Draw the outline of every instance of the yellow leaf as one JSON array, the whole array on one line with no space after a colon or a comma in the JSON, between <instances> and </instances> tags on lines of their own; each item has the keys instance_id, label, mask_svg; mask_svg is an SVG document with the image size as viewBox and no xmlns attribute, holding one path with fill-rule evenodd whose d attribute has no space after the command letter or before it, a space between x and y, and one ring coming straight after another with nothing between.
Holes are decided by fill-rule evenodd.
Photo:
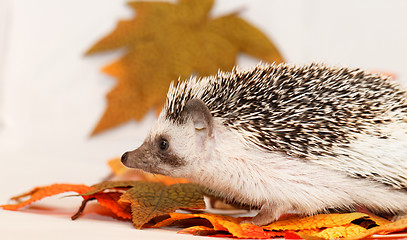
<instances>
[{"instance_id":1,"label":"yellow leaf","mask_svg":"<svg viewBox=\"0 0 407 240\"><path fill-rule=\"evenodd\" d=\"M295 230L314 229L332 227L341 226L349 223L356 219L369 216L363 213L355 212L354 213L342 214L323 214L302 218L292 218L275 222L271 224L264 227L263 228L267 230L273 231L286 230Z\"/></svg>"},{"instance_id":2,"label":"yellow leaf","mask_svg":"<svg viewBox=\"0 0 407 240\"><path fill-rule=\"evenodd\" d=\"M346 224L346 225L328 228L327 228L316 234L312 236L314 236L326 239L343 238L353 237L358 235L363 234L367 231L366 229L358 225L352 224Z\"/></svg>"},{"instance_id":3,"label":"yellow leaf","mask_svg":"<svg viewBox=\"0 0 407 240\"><path fill-rule=\"evenodd\" d=\"M369 219L373 220L376 224L380 226L383 225L390 223L392 222L388 220L378 216L371 214L367 214L369 215Z\"/></svg>"},{"instance_id":4,"label":"yellow leaf","mask_svg":"<svg viewBox=\"0 0 407 240\"><path fill-rule=\"evenodd\" d=\"M407 218L406 218L393 222L391 222L387 224L380 226L372 228L368 230L362 234L349 238L350 239L360 239L370 237L374 234L376 234L385 235L390 233L402 231L407 229Z\"/></svg>"},{"instance_id":5,"label":"yellow leaf","mask_svg":"<svg viewBox=\"0 0 407 240\"><path fill-rule=\"evenodd\" d=\"M235 64L237 54L245 53L269 62L283 62L282 57L274 45L262 32L234 14L210 19L209 12L213 4L213 0L181 0L175 3L161 2L130 2L129 5L137 12L133 19L120 21L114 30L90 48L86 54L92 54L103 51L121 48L125 48L126 54L116 61L103 68L104 72L115 77L118 83L107 95L107 107L102 117L92 133L95 134L131 120L141 120L145 114L153 108L160 110L165 102L166 95L170 82L179 79L184 79L194 74L203 76L215 74L219 69L230 71Z\"/></svg>"}]
</instances>

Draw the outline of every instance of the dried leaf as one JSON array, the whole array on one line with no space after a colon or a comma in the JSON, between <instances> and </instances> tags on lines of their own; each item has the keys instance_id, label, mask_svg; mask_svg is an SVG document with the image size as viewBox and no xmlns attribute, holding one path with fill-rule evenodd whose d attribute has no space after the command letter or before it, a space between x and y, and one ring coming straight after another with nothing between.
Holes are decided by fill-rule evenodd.
<instances>
[{"instance_id":1,"label":"dried leaf","mask_svg":"<svg viewBox=\"0 0 407 240\"><path fill-rule=\"evenodd\" d=\"M356 212L352 213L344 214L323 214L302 218L292 218L275 222L269 225L264 227L264 229L272 231L289 230L294 230L315 229L333 227L337 226L341 226L352 222L353 220L368 216L367 214Z\"/></svg>"},{"instance_id":2,"label":"dried leaf","mask_svg":"<svg viewBox=\"0 0 407 240\"><path fill-rule=\"evenodd\" d=\"M29 197L28 199L24 201L17 204L1 205L0 207L6 210L16 210L23 207L31 204L46 197L48 197L67 192L75 192L79 194L83 193L92 189L93 188L85 185L67 184L54 184L48 186L42 187L38 187L28 192L18 196L11 198L11 200L20 201L22 198Z\"/></svg>"},{"instance_id":3,"label":"dried leaf","mask_svg":"<svg viewBox=\"0 0 407 240\"><path fill-rule=\"evenodd\" d=\"M346 225L334 227L327 228L314 235L312 236L314 236L326 239L342 238L346 238L353 237L358 235L363 234L367 231L366 229L358 225L352 224L346 224Z\"/></svg>"},{"instance_id":4,"label":"dried leaf","mask_svg":"<svg viewBox=\"0 0 407 240\"><path fill-rule=\"evenodd\" d=\"M122 204L118 202L122 193L118 192L105 192L103 193L98 193L91 195L84 196L83 195L84 199L80 207L76 213L70 219L75 220L81 216L88 202L92 200L97 200L100 205L109 209L118 217L124 219L131 219L131 212L130 205L128 204Z\"/></svg>"},{"instance_id":5,"label":"dried leaf","mask_svg":"<svg viewBox=\"0 0 407 240\"><path fill-rule=\"evenodd\" d=\"M86 205L89 200L95 199L103 206L108 208L119 217L125 219L133 219L135 226L140 227L154 217L160 215L172 212L180 208L187 208L192 209L201 208L205 208L205 204L203 200L202 189L200 185L190 183L182 184L176 184L167 186L163 183L155 182L131 181L119 181L117 182L103 182L92 186L67 184L56 184L44 187L35 188L29 192L13 198L14 200L18 200L24 197L29 197L29 199L23 202L17 204L0 206L4 209L9 210L15 210L28 205L43 198L55 195L60 193L72 191L79 193L84 199L82 204L78 211L72 218L75 219L81 215Z\"/></svg>"},{"instance_id":6,"label":"dried leaf","mask_svg":"<svg viewBox=\"0 0 407 240\"><path fill-rule=\"evenodd\" d=\"M129 204L121 203L119 202L120 196L121 198L122 193L121 193L109 192L111 193L96 194L95 197L100 204L101 205L109 209L115 214L119 217L125 219L131 219L132 217L131 212L131 208Z\"/></svg>"},{"instance_id":7,"label":"dried leaf","mask_svg":"<svg viewBox=\"0 0 407 240\"><path fill-rule=\"evenodd\" d=\"M79 211L71 218L75 219L81 215L88 201L96 199L101 205L108 208L118 217L125 219L132 219L134 226L140 228L154 218L154 221L150 222L150 226L155 228L172 225L191 226L179 232L197 235L240 238L250 238L265 239L280 236L288 238L302 238L311 240L339 238L358 239L370 237L374 234L387 234L407 230L407 218L392 222L374 215L361 213L335 214L324 214L303 218L293 217L273 223L267 226L258 226L243 222L251 218L245 217L234 217L204 213L200 214L190 214L174 213L175 209L186 208L205 208L202 195L206 190L199 185L191 183L168 185L158 182L128 181L120 181L118 182L104 182L91 186L68 184L55 184L48 186L36 188L27 193L14 197L16 201L25 198L29 199L14 205L1 205L2 209L14 210L28 205L43 198L65 192L78 192L84 199ZM366 228L379 225L369 229Z\"/></svg>"},{"instance_id":8,"label":"dried leaf","mask_svg":"<svg viewBox=\"0 0 407 240\"><path fill-rule=\"evenodd\" d=\"M267 239L273 237L280 236L284 235L282 233L270 231L266 231L261 227L247 223L239 224L241 225L231 224L227 222L224 222L224 225L232 235L238 238L252 238L263 239Z\"/></svg>"},{"instance_id":9,"label":"dried leaf","mask_svg":"<svg viewBox=\"0 0 407 240\"><path fill-rule=\"evenodd\" d=\"M378 233L386 233L403 230L407 228L407 220L396 223L389 223L381 227L376 227L369 230L352 222L357 219L368 221L372 221L372 219L379 219L379 221L386 222L377 216L368 217L363 213L333 214L324 214L303 218L294 218L278 221L270 225L261 227L246 223L242 223L243 220L247 220L249 218L236 218L228 216L224 216L204 213L205 214L192 214L170 213L168 218L161 221L152 226L154 228L172 225L183 220L200 218L208 220L212 227L192 227L180 232L202 235L206 233L210 235L222 234L227 237L227 233L236 238L257 238L261 239L287 235L293 237L309 239L321 239L344 238L358 239Z\"/></svg>"},{"instance_id":10,"label":"dried leaf","mask_svg":"<svg viewBox=\"0 0 407 240\"><path fill-rule=\"evenodd\" d=\"M178 231L178 233L186 234L189 234L201 236L215 236L219 237L219 235L220 235L229 237L233 235L227 234L223 231L214 230L213 228L202 226L195 226L187 228Z\"/></svg>"},{"instance_id":11,"label":"dried leaf","mask_svg":"<svg viewBox=\"0 0 407 240\"><path fill-rule=\"evenodd\" d=\"M205 208L205 204L203 198L201 186L193 183L177 184L167 186L163 183L145 182L139 182L134 186L125 192L121 197L119 202L131 203L132 213L132 220L135 227L140 228L146 223L153 218L162 215L173 212L180 208L185 208L194 209Z\"/></svg>"},{"instance_id":12,"label":"dried leaf","mask_svg":"<svg viewBox=\"0 0 407 240\"><path fill-rule=\"evenodd\" d=\"M207 219L213 227L211 228L206 228L206 231L210 229L214 231L221 232L226 232L230 233L233 237L240 238L252 238L265 239L277 236L282 236L285 234L283 232L277 233L279 232L266 231L261 227L254 225L246 223L242 223L243 219L244 220L248 218L234 218L236 217L218 215L205 213L201 214L191 214L173 213L169 213L170 218L164 220L152 226L153 228L167 226L184 219L199 218Z\"/></svg>"},{"instance_id":13,"label":"dried leaf","mask_svg":"<svg viewBox=\"0 0 407 240\"><path fill-rule=\"evenodd\" d=\"M126 190L136 185L137 185L137 181L105 181L97 184L93 185L92 184L92 189L86 192L81 194L83 196L89 196L97 193L102 192L106 190L113 190L120 191Z\"/></svg>"},{"instance_id":14,"label":"dried leaf","mask_svg":"<svg viewBox=\"0 0 407 240\"><path fill-rule=\"evenodd\" d=\"M132 169L125 167L122 163L120 158L114 158L110 160L107 163L111 170L114 176L121 176L132 170Z\"/></svg>"},{"instance_id":15,"label":"dried leaf","mask_svg":"<svg viewBox=\"0 0 407 240\"><path fill-rule=\"evenodd\" d=\"M391 223L392 222L388 220L381 217L377 216L373 214L367 214L369 215L369 219L370 219L376 223L376 225L380 226L383 225Z\"/></svg>"},{"instance_id":16,"label":"dried leaf","mask_svg":"<svg viewBox=\"0 0 407 240\"><path fill-rule=\"evenodd\" d=\"M352 237L348 238L351 239L358 239L367 238L373 236L373 234L377 234L384 235L391 233L397 232L404 231L407 229L407 218L406 218L393 222L391 222L387 224L380 226L372 228L368 230L362 234Z\"/></svg>"},{"instance_id":17,"label":"dried leaf","mask_svg":"<svg viewBox=\"0 0 407 240\"><path fill-rule=\"evenodd\" d=\"M140 120L152 108L156 108L159 112L164 103L169 84L172 80L184 79L193 74L204 76L214 74L220 69L228 71L235 65L237 53L242 52L269 62L282 62L283 60L277 49L272 43L262 32L234 14L227 15L217 18L211 18L208 14L213 4L213 0L180 0L176 3L160 2L130 2L129 6L135 10L137 16L133 19L120 21L114 30L89 49L87 54L126 47L127 53L118 60L103 68L104 72L113 76L117 79L117 86L107 95L108 105L104 114L92 133L94 134L131 120Z\"/></svg>"}]
</instances>

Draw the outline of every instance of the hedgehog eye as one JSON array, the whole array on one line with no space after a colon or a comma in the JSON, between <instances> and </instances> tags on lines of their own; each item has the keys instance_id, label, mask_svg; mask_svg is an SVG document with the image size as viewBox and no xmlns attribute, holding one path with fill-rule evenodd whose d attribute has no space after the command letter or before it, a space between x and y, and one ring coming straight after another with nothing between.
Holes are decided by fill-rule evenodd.
<instances>
[{"instance_id":1,"label":"hedgehog eye","mask_svg":"<svg viewBox=\"0 0 407 240\"><path fill-rule=\"evenodd\" d=\"M161 139L159 143L159 148L164 151L168 149L169 148L169 144L168 140L164 139Z\"/></svg>"}]
</instances>

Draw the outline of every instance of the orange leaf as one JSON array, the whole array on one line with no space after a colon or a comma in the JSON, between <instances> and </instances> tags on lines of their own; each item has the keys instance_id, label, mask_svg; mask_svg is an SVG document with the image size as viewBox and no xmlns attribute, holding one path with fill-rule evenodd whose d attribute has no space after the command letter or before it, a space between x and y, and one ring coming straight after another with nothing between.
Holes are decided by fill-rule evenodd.
<instances>
[{"instance_id":1,"label":"orange leaf","mask_svg":"<svg viewBox=\"0 0 407 240\"><path fill-rule=\"evenodd\" d=\"M217 231L224 231L228 232L233 236L239 238L255 238L264 239L277 236L282 236L285 234L281 232L264 231L262 227L246 223L239 224L246 218L234 218L236 217L218 215L205 213L203 214L190 214L174 213L170 213L170 218L164 220L152 226L153 227L161 227L170 225L178 220L194 218L200 217L199 218L207 219L213 226L212 230Z\"/></svg>"},{"instance_id":2,"label":"orange leaf","mask_svg":"<svg viewBox=\"0 0 407 240\"><path fill-rule=\"evenodd\" d=\"M315 229L340 226L341 226L349 223L356 219L363 218L361 217L366 217L369 215L357 212L352 213L344 214L322 214L308 217L304 218L292 218L275 222L271 224L264 227L263 228L267 230L273 231L286 230L294 230Z\"/></svg>"},{"instance_id":3,"label":"orange leaf","mask_svg":"<svg viewBox=\"0 0 407 240\"><path fill-rule=\"evenodd\" d=\"M366 218L367 215L362 213L336 214L324 214L303 218L294 218L278 221L270 225L261 227L246 223L241 222L248 218L236 218L228 216L224 216L211 214L193 214L169 213L170 218L165 219L151 227L161 227L175 224L180 220L198 218L207 219L211 224L213 228L203 228L199 227L195 228L189 228L181 233L194 233L198 231L200 235L207 233L211 235L217 234L221 232L226 232L237 238L269 238L278 236L282 236L293 231L298 231L295 234L307 239L314 239L319 238L324 239L339 238L343 237L350 238L360 236L367 236L367 231L371 234L381 232L385 229L393 231L407 228L407 225L400 225L390 228L373 228L369 230L361 226L351 223L353 220ZM372 218L380 218L373 216Z\"/></svg>"},{"instance_id":4,"label":"orange leaf","mask_svg":"<svg viewBox=\"0 0 407 240\"><path fill-rule=\"evenodd\" d=\"M261 227L247 223L244 223L239 225L234 223L224 222L223 223L223 224L234 237L241 238L252 238L265 239L278 236L282 236L285 235L281 232L266 231Z\"/></svg>"},{"instance_id":5,"label":"orange leaf","mask_svg":"<svg viewBox=\"0 0 407 240\"><path fill-rule=\"evenodd\" d=\"M373 214L367 214L369 215L369 219L373 220L376 224L380 226L383 225L391 223L392 222L388 220L381 217L377 216Z\"/></svg>"},{"instance_id":6,"label":"orange leaf","mask_svg":"<svg viewBox=\"0 0 407 240\"><path fill-rule=\"evenodd\" d=\"M262 32L234 14L213 18L209 14L213 4L214 0L180 0L174 3L162 2L130 2L129 4L136 12L135 18L128 20L120 21L112 32L93 45L86 53L91 54L103 51L124 48L127 52L119 59L103 68L103 72L116 77L117 85L107 95L108 105L102 117L92 132L95 134L131 120L140 120L152 108L161 108L164 104L166 95L170 82L179 79L184 79L194 74L204 76L217 73L219 69L230 71L235 64L237 55L242 52L270 62L282 62L283 60L277 49L273 44Z\"/></svg>"},{"instance_id":7,"label":"orange leaf","mask_svg":"<svg viewBox=\"0 0 407 240\"><path fill-rule=\"evenodd\" d=\"M358 235L363 234L367 231L366 229L358 225L352 224L347 224L345 225L327 228L313 235L314 236L326 239L342 238L346 238L353 237Z\"/></svg>"},{"instance_id":8,"label":"orange leaf","mask_svg":"<svg viewBox=\"0 0 407 240\"><path fill-rule=\"evenodd\" d=\"M174 213L173 213L169 213L169 215L170 217L161 221L157 223L150 227L154 228L158 228L168 226L179 220L187 219L191 218L195 218L197 216L193 216L193 214Z\"/></svg>"},{"instance_id":9,"label":"orange leaf","mask_svg":"<svg viewBox=\"0 0 407 240\"><path fill-rule=\"evenodd\" d=\"M370 237L374 234L386 235L387 234L395 232L403 231L407 229L407 218L405 218L397 221L393 222L380 226L372 228L368 230L362 234L349 238L350 239L360 239Z\"/></svg>"},{"instance_id":10,"label":"orange leaf","mask_svg":"<svg viewBox=\"0 0 407 240\"><path fill-rule=\"evenodd\" d=\"M34 202L42 199L48 197L62 193L69 192L75 192L79 194L88 191L93 188L85 185L65 184L54 184L48 186L35 188L29 192L12 198L12 199L17 201L24 197L28 197L30 198L18 204L2 205L0 207L6 210L16 210L25 206L29 205Z\"/></svg>"},{"instance_id":11,"label":"orange leaf","mask_svg":"<svg viewBox=\"0 0 407 240\"><path fill-rule=\"evenodd\" d=\"M126 168L122 163L120 158L114 158L110 160L107 163L114 175L115 176L120 176L125 174L132 169L128 168Z\"/></svg>"},{"instance_id":12,"label":"orange leaf","mask_svg":"<svg viewBox=\"0 0 407 240\"><path fill-rule=\"evenodd\" d=\"M196 235L211 235L217 234L221 231L214 230L213 228L202 226L194 226L192 227L186 228L179 231L177 232L180 233L184 233ZM204 233L202 234L202 232L206 232ZM200 231L201 233L199 233Z\"/></svg>"},{"instance_id":13,"label":"orange leaf","mask_svg":"<svg viewBox=\"0 0 407 240\"><path fill-rule=\"evenodd\" d=\"M119 217L123 218L124 219L130 219L132 218L130 205L118 202L122 193L110 192L107 193L99 193L94 195L94 196L100 204L101 205L108 208Z\"/></svg>"}]
</instances>

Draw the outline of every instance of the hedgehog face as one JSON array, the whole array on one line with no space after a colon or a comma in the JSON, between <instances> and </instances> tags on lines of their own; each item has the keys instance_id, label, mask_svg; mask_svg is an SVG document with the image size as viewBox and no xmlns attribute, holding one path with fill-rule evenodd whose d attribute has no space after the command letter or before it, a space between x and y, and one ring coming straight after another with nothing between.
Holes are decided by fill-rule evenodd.
<instances>
[{"instance_id":1,"label":"hedgehog face","mask_svg":"<svg viewBox=\"0 0 407 240\"><path fill-rule=\"evenodd\" d=\"M141 169L145 171L175 177L188 177L192 174L191 170L195 168L190 166L191 165L196 167L199 162L204 162L208 154L206 150L208 147L208 142L211 138L213 125L212 117L206 105L201 100L195 99L188 101L180 117L180 121L177 123L166 118L165 112L162 113L142 145L134 151L126 152L122 157L122 163L128 167Z\"/></svg>"}]
</instances>

